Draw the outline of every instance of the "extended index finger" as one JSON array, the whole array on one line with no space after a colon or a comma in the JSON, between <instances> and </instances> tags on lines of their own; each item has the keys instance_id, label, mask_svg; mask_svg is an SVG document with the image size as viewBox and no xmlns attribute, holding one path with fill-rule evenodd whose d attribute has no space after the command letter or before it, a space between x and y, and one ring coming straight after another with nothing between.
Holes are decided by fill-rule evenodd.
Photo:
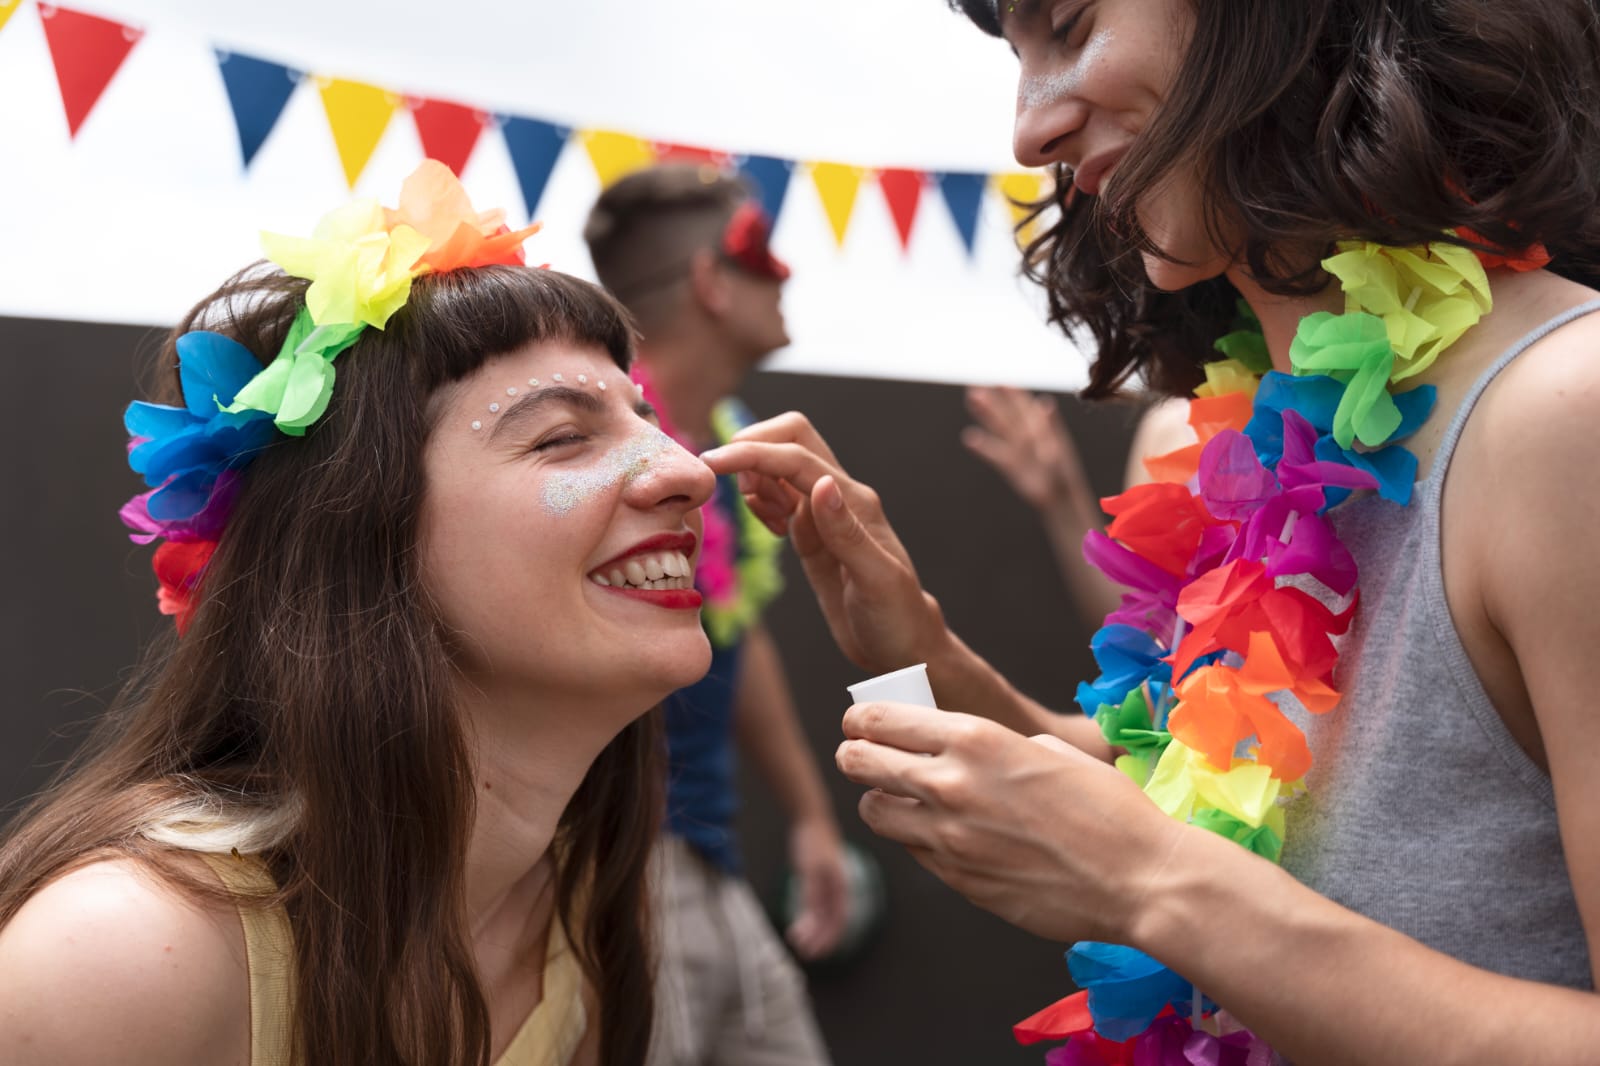
<instances>
[{"instance_id":1,"label":"extended index finger","mask_svg":"<svg viewBox=\"0 0 1600 1066\"><path fill-rule=\"evenodd\" d=\"M797 444L816 454L834 467L840 467L837 457L821 434L803 413L796 411L789 411L743 428L733 436L735 441L752 440L778 444L785 443Z\"/></svg>"},{"instance_id":2,"label":"extended index finger","mask_svg":"<svg viewBox=\"0 0 1600 1066\"><path fill-rule=\"evenodd\" d=\"M836 465L814 451L798 443L776 443L746 439L740 439L703 453L700 458L719 475L749 471L771 478L784 480L808 496L822 476L842 476Z\"/></svg>"}]
</instances>

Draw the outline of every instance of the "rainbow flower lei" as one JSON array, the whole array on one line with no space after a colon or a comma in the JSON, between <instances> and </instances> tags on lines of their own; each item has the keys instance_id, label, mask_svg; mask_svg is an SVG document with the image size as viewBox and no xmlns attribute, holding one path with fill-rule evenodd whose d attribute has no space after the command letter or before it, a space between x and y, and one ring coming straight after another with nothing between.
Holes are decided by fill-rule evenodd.
<instances>
[{"instance_id":1,"label":"rainbow flower lei","mask_svg":"<svg viewBox=\"0 0 1600 1066\"><path fill-rule=\"evenodd\" d=\"M695 575L695 586L703 594L702 621L712 644L719 650L733 646L759 619L762 611L782 591L783 583L779 559L784 541L769 531L753 513L736 490L719 486L719 492L729 492L736 518L731 524L722 509L709 502L702 510L703 523L701 553ZM631 376L656 411L662 430L688 451L697 455L700 446L680 431L673 422L643 361L636 359ZM754 421L747 408L734 397L721 400L712 410L711 419L715 447L728 444L737 432Z\"/></svg>"},{"instance_id":2,"label":"rainbow flower lei","mask_svg":"<svg viewBox=\"0 0 1600 1066\"><path fill-rule=\"evenodd\" d=\"M1326 515L1355 491L1369 490L1404 506L1410 501L1418 459L1398 443L1424 423L1436 402L1433 386L1390 389L1421 373L1492 308L1485 264L1532 270L1550 261L1541 247L1512 258L1488 256L1443 241L1409 249L1348 241L1321 265L1342 284L1346 311L1305 316L1291 346L1292 375L1271 370L1259 325L1241 301L1239 328L1216 342L1223 359L1210 365L1189 409L1198 444L1146 461L1154 481L1101 502L1113 521L1085 538L1085 557L1129 590L1090 643L1101 676L1081 685L1076 699L1113 746L1126 750L1115 762L1167 815L1222 835L1276 863L1285 836L1284 806L1300 795L1313 760L1304 735L1270 697L1286 692L1319 715L1337 707L1335 638L1348 630L1359 601L1356 564ZM1141 952L1119 945L1085 942L1072 946L1066 961L1080 991L1014 1027L1021 1043L1070 1038L1046 1057L1050 1066L1199 1066L1265 1066L1271 1049L1252 1034L1229 1026L1193 984Z\"/></svg>"},{"instance_id":3,"label":"rainbow flower lei","mask_svg":"<svg viewBox=\"0 0 1600 1066\"><path fill-rule=\"evenodd\" d=\"M334 359L370 328L380 329L408 301L412 280L419 275L494 264L525 265L521 244L539 228L537 223L514 231L504 224L504 211L475 212L462 185L446 165L427 159L404 181L398 208L384 208L374 200L360 200L325 215L309 239L262 233L264 254L288 274L313 282L276 358L263 369L256 355L230 337L208 331L190 331L176 340L183 408L134 401L123 418L130 437L128 461L150 488L123 506L119 514L138 544L164 539L154 556L160 611L175 616L179 634L185 631L198 604L199 584L224 528L240 486L239 473L263 448L284 436L301 436L325 412L335 383Z\"/></svg>"}]
</instances>

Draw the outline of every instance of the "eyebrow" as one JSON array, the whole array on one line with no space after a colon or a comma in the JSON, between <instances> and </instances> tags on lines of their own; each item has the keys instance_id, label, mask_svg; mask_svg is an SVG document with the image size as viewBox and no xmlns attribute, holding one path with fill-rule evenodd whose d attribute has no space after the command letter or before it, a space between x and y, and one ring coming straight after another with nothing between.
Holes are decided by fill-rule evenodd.
<instances>
[{"instance_id":1,"label":"eyebrow","mask_svg":"<svg viewBox=\"0 0 1600 1066\"><path fill-rule=\"evenodd\" d=\"M594 393L576 387L550 385L533 392L526 393L499 416L487 439L491 443L510 431L507 427L533 418L551 406L562 406L578 409L591 414L604 413L606 403ZM635 413L644 418L655 417L656 411L652 405L640 398L633 406Z\"/></svg>"}]
</instances>

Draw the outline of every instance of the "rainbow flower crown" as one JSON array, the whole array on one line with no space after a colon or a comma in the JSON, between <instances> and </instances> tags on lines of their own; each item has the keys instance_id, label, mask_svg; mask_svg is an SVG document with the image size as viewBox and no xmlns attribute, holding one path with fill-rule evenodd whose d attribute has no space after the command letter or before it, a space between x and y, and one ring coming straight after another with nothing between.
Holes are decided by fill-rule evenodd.
<instances>
[{"instance_id":1,"label":"rainbow flower crown","mask_svg":"<svg viewBox=\"0 0 1600 1066\"><path fill-rule=\"evenodd\" d=\"M368 327L380 329L407 302L414 277L494 264L525 265L522 243L540 228L536 223L514 231L505 224L503 210L475 212L461 183L444 164L426 159L403 183L398 207L391 210L368 198L324 215L309 239L262 233L264 255L290 275L312 282L276 358L263 369L256 355L232 338L206 330L189 331L176 340L183 408L134 401L123 418L130 437L128 462L150 488L129 501L119 512L137 544L164 539L152 562L160 584L158 600L162 613L175 615L180 635L187 627L198 601L197 587L228 518L239 487L239 471L279 435L300 436L325 412L335 383L334 358L352 346Z\"/></svg>"}]
</instances>

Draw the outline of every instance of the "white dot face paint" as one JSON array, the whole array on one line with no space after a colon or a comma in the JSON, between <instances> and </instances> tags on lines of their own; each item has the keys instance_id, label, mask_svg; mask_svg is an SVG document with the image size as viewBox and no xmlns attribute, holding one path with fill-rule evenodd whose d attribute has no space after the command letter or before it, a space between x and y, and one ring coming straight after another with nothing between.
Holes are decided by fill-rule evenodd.
<instances>
[{"instance_id":1,"label":"white dot face paint","mask_svg":"<svg viewBox=\"0 0 1600 1066\"><path fill-rule=\"evenodd\" d=\"M1094 65L1102 58L1113 39L1113 30L1105 29L1095 34L1081 50L1077 59L1071 66L1046 74L1030 76L1021 82L1018 89L1018 101L1023 109L1032 109L1055 103L1077 92Z\"/></svg>"},{"instance_id":2,"label":"white dot face paint","mask_svg":"<svg viewBox=\"0 0 1600 1066\"><path fill-rule=\"evenodd\" d=\"M552 380L555 382L560 383L564 382L564 378L562 374L558 372L552 375Z\"/></svg>"},{"instance_id":3,"label":"white dot face paint","mask_svg":"<svg viewBox=\"0 0 1600 1066\"><path fill-rule=\"evenodd\" d=\"M479 431L482 427L482 422L479 420L474 420L471 424L471 429L474 431Z\"/></svg>"},{"instance_id":4,"label":"white dot face paint","mask_svg":"<svg viewBox=\"0 0 1600 1066\"><path fill-rule=\"evenodd\" d=\"M602 380L597 382L597 386L600 391L606 391L607 387L607 383Z\"/></svg>"},{"instance_id":5,"label":"white dot face paint","mask_svg":"<svg viewBox=\"0 0 1600 1066\"><path fill-rule=\"evenodd\" d=\"M497 402L493 402L489 404L488 409L490 413L498 413L500 409L500 404Z\"/></svg>"},{"instance_id":6,"label":"white dot face paint","mask_svg":"<svg viewBox=\"0 0 1600 1066\"><path fill-rule=\"evenodd\" d=\"M517 396L518 390L514 387L508 387L506 390L506 396Z\"/></svg>"},{"instance_id":7,"label":"white dot face paint","mask_svg":"<svg viewBox=\"0 0 1600 1066\"><path fill-rule=\"evenodd\" d=\"M539 384L539 380L535 377L530 377L528 380L528 385L531 387L537 387Z\"/></svg>"},{"instance_id":8,"label":"white dot face paint","mask_svg":"<svg viewBox=\"0 0 1600 1066\"><path fill-rule=\"evenodd\" d=\"M587 384L588 380L587 375L583 374L579 374L577 377L578 384L583 385Z\"/></svg>"},{"instance_id":9,"label":"white dot face paint","mask_svg":"<svg viewBox=\"0 0 1600 1066\"><path fill-rule=\"evenodd\" d=\"M578 506L618 486L647 480L655 476L649 465L658 458L671 453L679 446L657 427L646 424L639 431L612 449L587 468L554 471L544 485L541 496L546 513L556 516L565 516Z\"/></svg>"}]
</instances>

